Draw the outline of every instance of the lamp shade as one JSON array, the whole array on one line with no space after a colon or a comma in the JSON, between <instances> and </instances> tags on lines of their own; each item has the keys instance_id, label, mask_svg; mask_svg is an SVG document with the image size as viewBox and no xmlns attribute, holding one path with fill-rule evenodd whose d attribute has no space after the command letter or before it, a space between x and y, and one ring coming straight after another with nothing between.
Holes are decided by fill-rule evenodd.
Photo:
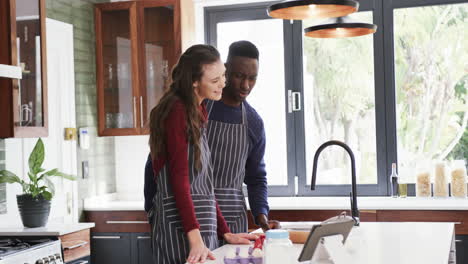
<instances>
[{"instance_id":1,"label":"lamp shade","mask_svg":"<svg viewBox=\"0 0 468 264\"><path fill-rule=\"evenodd\" d=\"M289 0L271 5L267 9L269 17L294 20L302 20L312 18L328 18L345 16L357 11L359 6L359 2L352 0Z\"/></svg>"},{"instance_id":2,"label":"lamp shade","mask_svg":"<svg viewBox=\"0 0 468 264\"><path fill-rule=\"evenodd\" d=\"M377 26L373 24L355 22L350 20L348 17L338 17L319 25L309 27L304 29L305 35L309 37L320 38L334 38L353 37L376 33Z\"/></svg>"}]
</instances>

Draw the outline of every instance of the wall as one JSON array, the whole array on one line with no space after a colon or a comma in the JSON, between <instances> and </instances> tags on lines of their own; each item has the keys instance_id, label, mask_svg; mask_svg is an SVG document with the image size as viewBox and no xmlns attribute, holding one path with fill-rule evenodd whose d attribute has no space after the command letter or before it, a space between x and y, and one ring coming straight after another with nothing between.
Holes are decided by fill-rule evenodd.
<instances>
[{"instance_id":1,"label":"wall","mask_svg":"<svg viewBox=\"0 0 468 264\"><path fill-rule=\"evenodd\" d=\"M0 214L5 214L7 209L6 204L6 184L0 184ZM0 170L6 169L4 168L5 158L5 148L4 150L5 145L5 141L2 139L0 139Z\"/></svg>"},{"instance_id":2,"label":"wall","mask_svg":"<svg viewBox=\"0 0 468 264\"><path fill-rule=\"evenodd\" d=\"M81 209L83 199L89 197L101 194L116 192L115 167L115 146L113 137L97 137L97 118L96 85L95 46L94 15L94 3L105 2L109 2L104 0L47 0L47 17L72 24L74 28L75 77L76 115L77 127L88 127L89 129L91 147L87 151L78 147L78 175L82 176L82 161L88 161L89 167L89 177L85 179L80 177L78 184L78 197Z\"/></svg>"},{"instance_id":3,"label":"wall","mask_svg":"<svg viewBox=\"0 0 468 264\"><path fill-rule=\"evenodd\" d=\"M115 138L115 160L116 184L117 198L120 200L130 200L132 201L144 199L143 191L144 183L144 169L149 151L148 140L150 136L120 136Z\"/></svg>"}]
</instances>

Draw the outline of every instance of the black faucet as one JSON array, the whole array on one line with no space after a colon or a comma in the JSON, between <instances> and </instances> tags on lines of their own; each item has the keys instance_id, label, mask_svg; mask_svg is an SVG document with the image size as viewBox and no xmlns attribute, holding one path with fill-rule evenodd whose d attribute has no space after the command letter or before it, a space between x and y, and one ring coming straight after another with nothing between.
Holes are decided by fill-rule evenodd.
<instances>
[{"instance_id":1,"label":"black faucet","mask_svg":"<svg viewBox=\"0 0 468 264\"><path fill-rule=\"evenodd\" d=\"M327 147L332 145L336 145L340 146L346 150L350 157L351 161L351 166L352 188L352 192L350 193L351 209L352 218L353 218L355 222L355 226L359 226L360 223L359 218L359 211L357 205L356 181L356 177L355 160L354 155L352 151L349 146L340 141L332 140L326 142L319 147L316 152L314 156L313 167L312 175L311 190L315 190L317 169L318 158L321 152Z\"/></svg>"}]
</instances>

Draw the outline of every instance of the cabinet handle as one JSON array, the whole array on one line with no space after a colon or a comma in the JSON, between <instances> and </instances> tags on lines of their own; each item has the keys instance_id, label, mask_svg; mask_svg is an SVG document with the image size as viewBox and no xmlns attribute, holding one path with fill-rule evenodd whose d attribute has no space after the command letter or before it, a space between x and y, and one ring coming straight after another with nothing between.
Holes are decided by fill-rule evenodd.
<instances>
[{"instance_id":1,"label":"cabinet handle","mask_svg":"<svg viewBox=\"0 0 468 264\"><path fill-rule=\"evenodd\" d=\"M134 95L133 100L133 110L134 124L136 124L137 117L136 114L136 108L137 110L136 102L136 98Z\"/></svg>"},{"instance_id":2,"label":"cabinet handle","mask_svg":"<svg viewBox=\"0 0 468 264\"><path fill-rule=\"evenodd\" d=\"M118 236L94 236L91 238L96 239L119 239L122 237Z\"/></svg>"},{"instance_id":3,"label":"cabinet handle","mask_svg":"<svg viewBox=\"0 0 468 264\"><path fill-rule=\"evenodd\" d=\"M149 239L152 237L148 236L137 236L137 239L141 240L145 239Z\"/></svg>"},{"instance_id":4,"label":"cabinet handle","mask_svg":"<svg viewBox=\"0 0 468 264\"><path fill-rule=\"evenodd\" d=\"M106 224L149 224L149 222L147 221L106 221Z\"/></svg>"},{"instance_id":5,"label":"cabinet handle","mask_svg":"<svg viewBox=\"0 0 468 264\"><path fill-rule=\"evenodd\" d=\"M87 264L90 262L88 261L82 261L74 263L75 264Z\"/></svg>"},{"instance_id":6,"label":"cabinet handle","mask_svg":"<svg viewBox=\"0 0 468 264\"><path fill-rule=\"evenodd\" d=\"M88 242L86 241L82 241L79 243L68 247L64 247L64 250L69 250L84 246L88 244Z\"/></svg>"},{"instance_id":7,"label":"cabinet handle","mask_svg":"<svg viewBox=\"0 0 468 264\"><path fill-rule=\"evenodd\" d=\"M462 243L464 241L462 240L455 240L456 243Z\"/></svg>"},{"instance_id":8,"label":"cabinet handle","mask_svg":"<svg viewBox=\"0 0 468 264\"><path fill-rule=\"evenodd\" d=\"M144 123L143 108L143 98L144 97L140 96L140 120L141 122L140 125L142 129L144 127Z\"/></svg>"},{"instance_id":9,"label":"cabinet handle","mask_svg":"<svg viewBox=\"0 0 468 264\"><path fill-rule=\"evenodd\" d=\"M459 222L454 222L455 225L461 225L463 223Z\"/></svg>"}]
</instances>

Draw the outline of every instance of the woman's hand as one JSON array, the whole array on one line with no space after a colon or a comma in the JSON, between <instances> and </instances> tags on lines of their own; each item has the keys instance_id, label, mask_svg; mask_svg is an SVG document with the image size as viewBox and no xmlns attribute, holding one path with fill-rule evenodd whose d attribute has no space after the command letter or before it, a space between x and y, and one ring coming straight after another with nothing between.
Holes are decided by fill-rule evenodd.
<instances>
[{"instance_id":1,"label":"woman's hand","mask_svg":"<svg viewBox=\"0 0 468 264\"><path fill-rule=\"evenodd\" d=\"M214 255L205 245L201 237L201 235L199 229L193 229L187 233L188 241L189 239L190 250L189 255L187 259L187 262L191 264L198 263L203 263L208 259L215 260L215 256Z\"/></svg>"},{"instance_id":2,"label":"woman's hand","mask_svg":"<svg viewBox=\"0 0 468 264\"><path fill-rule=\"evenodd\" d=\"M223 236L226 242L230 244L250 244L250 240L254 240L258 238L258 236L252 234L242 233L237 234L229 233L225 233Z\"/></svg>"}]
</instances>

